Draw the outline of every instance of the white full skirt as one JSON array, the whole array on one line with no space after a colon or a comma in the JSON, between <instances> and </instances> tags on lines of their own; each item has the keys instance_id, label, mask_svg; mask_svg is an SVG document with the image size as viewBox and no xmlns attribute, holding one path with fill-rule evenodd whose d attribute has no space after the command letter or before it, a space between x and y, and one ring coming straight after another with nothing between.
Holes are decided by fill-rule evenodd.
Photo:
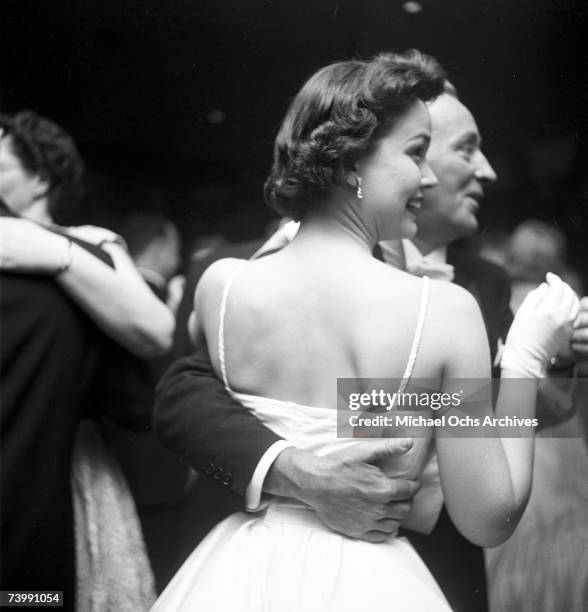
<instances>
[{"instance_id":1,"label":"white full skirt","mask_svg":"<svg viewBox=\"0 0 588 612\"><path fill-rule=\"evenodd\" d=\"M185 562L152 608L154 612L206 611L279 612L323 612L370 611L448 612L450 608L429 571L406 539L398 538L379 544L373 544L345 537L326 528L311 510L294 504L274 501L264 512L253 514L239 513L233 514L215 527Z\"/></svg>"}]
</instances>

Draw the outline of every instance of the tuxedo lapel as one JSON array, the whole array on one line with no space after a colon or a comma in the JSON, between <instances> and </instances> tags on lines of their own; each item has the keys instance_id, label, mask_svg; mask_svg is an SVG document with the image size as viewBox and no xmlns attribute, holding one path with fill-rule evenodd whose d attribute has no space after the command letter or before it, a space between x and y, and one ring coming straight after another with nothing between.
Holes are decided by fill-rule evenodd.
<instances>
[{"instance_id":1,"label":"tuxedo lapel","mask_svg":"<svg viewBox=\"0 0 588 612\"><path fill-rule=\"evenodd\" d=\"M493 363L500 346L505 340L512 318L508 305L510 297L509 281L505 271L495 265L459 251L450 247L448 251L448 262L454 266L455 274L455 282L467 290L476 298L483 316L490 346L491 356ZM499 371L495 369L493 375L499 375Z\"/></svg>"},{"instance_id":2,"label":"tuxedo lapel","mask_svg":"<svg viewBox=\"0 0 588 612\"><path fill-rule=\"evenodd\" d=\"M481 279L474 273L474 271L460 255L457 251L450 247L447 253L447 263L454 267L454 277L453 282L464 288L473 295L480 304L483 300L483 296L484 292L480 289L479 283Z\"/></svg>"},{"instance_id":3,"label":"tuxedo lapel","mask_svg":"<svg viewBox=\"0 0 588 612\"><path fill-rule=\"evenodd\" d=\"M467 266L464 266L459 254L455 250L450 247L447 252L447 263L454 266L454 280L453 282L469 290L469 287L474 280Z\"/></svg>"}]
</instances>

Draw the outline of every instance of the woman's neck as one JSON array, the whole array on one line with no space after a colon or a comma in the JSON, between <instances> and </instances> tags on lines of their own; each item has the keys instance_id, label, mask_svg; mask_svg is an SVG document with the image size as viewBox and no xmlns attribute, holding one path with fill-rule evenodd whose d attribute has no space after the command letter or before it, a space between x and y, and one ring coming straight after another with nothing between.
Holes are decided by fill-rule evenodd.
<instances>
[{"instance_id":1,"label":"woman's neck","mask_svg":"<svg viewBox=\"0 0 588 612\"><path fill-rule=\"evenodd\" d=\"M371 255L377 240L375 235L353 205L346 202L337 202L328 200L315 210L310 211L303 219L297 234L292 243L296 248L309 249L319 249L323 252L330 250L353 252Z\"/></svg>"}]
</instances>

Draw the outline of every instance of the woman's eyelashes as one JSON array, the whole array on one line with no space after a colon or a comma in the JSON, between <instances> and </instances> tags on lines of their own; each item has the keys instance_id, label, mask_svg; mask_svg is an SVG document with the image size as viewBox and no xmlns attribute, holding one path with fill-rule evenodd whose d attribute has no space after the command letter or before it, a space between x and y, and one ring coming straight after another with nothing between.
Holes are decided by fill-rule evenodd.
<instances>
[{"instance_id":1,"label":"woman's eyelashes","mask_svg":"<svg viewBox=\"0 0 588 612\"><path fill-rule=\"evenodd\" d=\"M417 165L421 164L424 160L429 146L425 143L420 144L410 148L407 153L417 164Z\"/></svg>"}]
</instances>

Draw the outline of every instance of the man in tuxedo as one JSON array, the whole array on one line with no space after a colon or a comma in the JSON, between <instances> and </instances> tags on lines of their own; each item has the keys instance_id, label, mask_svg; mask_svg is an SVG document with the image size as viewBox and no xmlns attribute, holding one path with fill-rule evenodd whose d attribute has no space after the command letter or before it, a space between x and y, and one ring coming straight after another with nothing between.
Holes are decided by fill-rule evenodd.
<instances>
[{"instance_id":1,"label":"man in tuxedo","mask_svg":"<svg viewBox=\"0 0 588 612\"><path fill-rule=\"evenodd\" d=\"M207 515L201 524L201 536L227 513L240 509L257 507L261 491L298 497L316 509L325 523L352 537L365 537L378 529L377 522L369 523L356 501L360 496L369 504L378 502L374 489L350 480L354 472L369 466L372 486L379 478L371 457L347 457L347 471L284 447L285 443L229 398L213 373L205 351L200 350L193 356L176 362L161 381L155 415L155 426L164 441L179 450L201 474L198 502L203 513L191 520ZM449 83L447 92L431 103L432 139L428 160L439 182L436 187L426 190L418 221L419 231L414 241L401 244L381 244L375 255L390 263L416 273L453 280L471 291L479 302L485 321L494 360L500 340L504 340L513 318L509 308L510 289L507 274L497 266L447 247L451 242L476 232L477 226L476 213L486 185L496 181L496 175L480 149L480 136L472 114L457 98ZM487 609L486 586L482 551L459 535L444 509L433 532L426 536L405 532L433 573L454 609L471 612ZM227 246L190 270L187 277L187 293L180 307L177 332L186 351L186 323L197 278L214 259L225 257L250 257L259 245L250 243L239 255ZM398 521L408 505L399 500L396 504ZM237 494L232 496L220 494L223 488ZM386 527L389 533L395 529L388 520ZM360 523L365 531L356 529Z\"/></svg>"}]
</instances>

